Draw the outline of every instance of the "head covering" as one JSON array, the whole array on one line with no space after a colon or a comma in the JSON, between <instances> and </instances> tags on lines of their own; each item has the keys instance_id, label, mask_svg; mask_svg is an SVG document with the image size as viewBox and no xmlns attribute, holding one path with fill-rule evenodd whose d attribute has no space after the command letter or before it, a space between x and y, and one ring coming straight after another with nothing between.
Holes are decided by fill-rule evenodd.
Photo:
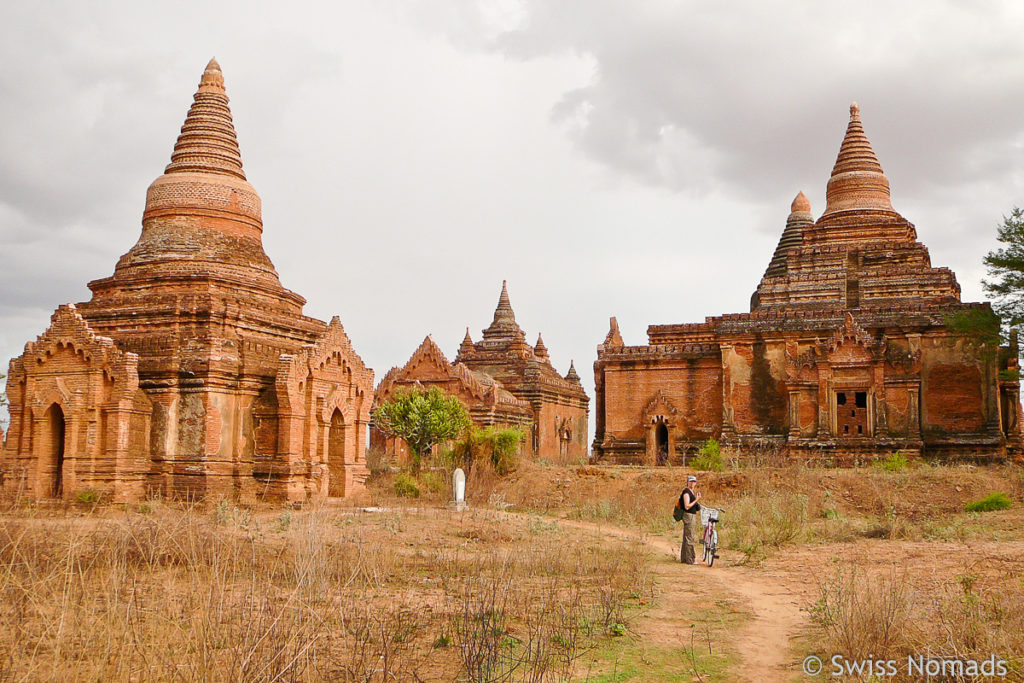
<instances>
[{"instance_id":1,"label":"head covering","mask_svg":"<svg viewBox=\"0 0 1024 683\"><path fill-rule=\"evenodd\" d=\"M689 475L687 479L688 482L695 482L697 481L697 477L694 475Z\"/></svg>"}]
</instances>

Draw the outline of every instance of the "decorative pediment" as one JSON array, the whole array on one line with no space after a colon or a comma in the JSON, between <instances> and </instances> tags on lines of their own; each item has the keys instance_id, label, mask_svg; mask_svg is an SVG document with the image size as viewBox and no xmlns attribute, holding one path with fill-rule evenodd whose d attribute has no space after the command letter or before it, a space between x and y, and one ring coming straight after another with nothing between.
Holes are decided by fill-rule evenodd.
<instances>
[{"instance_id":1,"label":"decorative pediment","mask_svg":"<svg viewBox=\"0 0 1024 683\"><path fill-rule=\"evenodd\" d=\"M847 343L851 343L859 345L869 350L874 350L877 345L877 340L858 323L856 321L851 313L847 312L843 325L838 329L828 342L829 350L833 352L842 345Z\"/></svg>"},{"instance_id":2,"label":"decorative pediment","mask_svg":"<svg viewBox=\"0 0 1024 683\"><path fill-rule=\"evenodd\" d=\"M662 421L667 425L675 424L681 416L680 412L672 401L659 389L656 393L645 405L642 412L642 416L645 423L650 423Z\"/></svg>"},{"instance_id":3,"label":"decorative pediment","mask_svg":"<svg viewBox=\"0 0 1024 683\"><path fill-rule=\"evenodd\" d=\"M286 409L293 408L301 403L300 395L305 382L316 377L331 377L331 381L339 382L351 388L354 393L353 398L358 399L373 388L373 371L367 368L359 355L355 351L339 319L335 315L323 334L312 344L306 345L295 354L280 354L278 361L278 370L275 382L280 405Z\"/></svg>"},{"instance_id":4,"label":"decorative pediment","mask_svg":"<svg viewBox=\"0 0 1024 683\"><path fill-rule=\"evenodd\" d=\"M74 304L66 304L58 308L51 317L50 327L34 341L26 344L23 356L17 360L19 364L15 372L20 374L27 365L45 365L58 353L69 352L78 357L82 365L103 373L105 378L115 384L117 399L130 399L138 388L138 355L120 349L111 338L97 334L77 310ZM64 401L69 400L69 391L64 387L61 379L57 378L55 386Z\"/></svg>"},{"instance_id":5,"label":"decorative pediment","mask_svg":"<svg viewBox=\"0 0 1024 683\"><path fill-rule=\"evenodd\" d=\"M886 343L884 339L877 339L860 325L853 317L851 313L847 312L843 325L837 330L827 342L830 359L833 363L838 362L859 362L880 360L885 353Z\"/></svg>"}]
</instances>

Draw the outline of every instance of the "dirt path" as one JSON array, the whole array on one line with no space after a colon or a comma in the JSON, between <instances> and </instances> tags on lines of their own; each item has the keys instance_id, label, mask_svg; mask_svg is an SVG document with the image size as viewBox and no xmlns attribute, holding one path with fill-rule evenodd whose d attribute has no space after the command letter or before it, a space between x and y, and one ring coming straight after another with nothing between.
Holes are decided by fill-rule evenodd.
<instances>
[{"instance_id":1,"label":"dirt path","mask_svg":"<svg viewBox=\"0 0 1024 683\"><path fill-rule=\"evenodd\" d=\"M701 565L686 567L678 564L679 543L660 537L647 535L616 527L574 520L561 519L561 524L621 538L642 539L647 545L660 554L669 556L674 562L658 562L655 567L663 588L661 604L650 616L654 623L642 627L652 635L668 641L681 640L679 616L687 612L687 599L693 595L697 581L712 581L721 592L738 597L754 616L736 636L733 643L740 660L738 667L733 672L738 681L790 681L794 674L791 641L807 623L806 615L799 609L802 598L799 588L792 585L783 575L739 566L729 566L729 556L712 568ZM680 581L680 575L686 572L700 573L693 583ZM683 647L690 647L688 640L677 644Z\"/></svg>"}]
</instances>

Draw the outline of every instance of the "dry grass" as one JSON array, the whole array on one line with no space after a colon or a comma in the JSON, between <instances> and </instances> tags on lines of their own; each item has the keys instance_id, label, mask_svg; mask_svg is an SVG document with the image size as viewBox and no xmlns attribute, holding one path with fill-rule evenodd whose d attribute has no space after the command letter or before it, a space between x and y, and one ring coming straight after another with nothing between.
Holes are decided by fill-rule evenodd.
<instances>
[{"instance_id":1,"label":"dry grass","mask_svg":"<svg viewBox=\"0 0 1024 683\"><path fill-rule=\"evenodd\" d=\"M835 469L790 462L783 466L756 468L747 466L718 473L699 473L703 502L725 509L720 526L724 547L742 551L747 562L760 562L785 547L809 543L845 543L863 539L962 541L972 537L999 540L1022 538L1024 530L1001 512L982 520L964 510L966 503L996 490L1008 490L1012 499L1021 502L1024 495L1024 476L1017 466L974 467L969 465L935 466L916 463L896 472L874 467ZM641 468L611 467L545 468L533 466L518 473L510 480L487 483L496 496L521 508L548 513L557 511L573 518L604 522L654 533L676 532L670 512L690 470L682 468ZM757 456L774 462L772 453Z\"/></svg>"},{"instance_id":2,"label":"dry grass","mask_svg":"<svg viewBox=\"0 0 1024 683\"><path fill-rule=\"evenodd\" d=\"M839 564L832 575L820 583L818 600L811 608L812 616L824 637L816 642L819 651L844 654L850 660L893 659L905 661L907 656L982 661L994 655L1009 662L1007 680L1024 680L1024 603L1022 599L1024 560L989 557L965 568L962 574L934 579L907 569L895 569L873 574L846 564ZM968 680L954 676L949 680Z\"/></svg>"},{"instance_id":3,"label":"dry grass","mask_svg":"<svg viewBox=\"0 0 1024 683\"><path fill-rule=\"evenodd\" d=\"M561 680L570 673L574 662L628 617L625 606L650 586L647 553L637 548L582 541L551 525L441 513L362 515L326 510L254 514L223 504L209 511L152 504L148 514L103 512L79 517L40 517L31 512L0 518L0 679L269 681L282 680Z\"/></svg>"}]
</instances>

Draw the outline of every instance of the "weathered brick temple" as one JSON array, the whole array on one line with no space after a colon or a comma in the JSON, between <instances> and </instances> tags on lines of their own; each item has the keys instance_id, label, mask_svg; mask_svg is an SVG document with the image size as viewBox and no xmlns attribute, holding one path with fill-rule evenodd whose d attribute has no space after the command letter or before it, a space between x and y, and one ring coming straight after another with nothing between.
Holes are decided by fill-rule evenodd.
<instances>
[{"instance_id":1,"label":"weathered brick temple","mask_svg":"<svg viewBox=\"0 0 1024 683\"><path fill-rule=\"evenodd\" d=\"M437 386L458 397L466 406L474 423L479 426L517 427L527 432L526 452L551 460L578 460L586 457L589 402L573 364L564 378L552 366L548 352L540 335L535 346L529 345L511 307L506 285L504 281L492 322L483 332L481 341L473 343L468 329L454 361L450 363L429 335L402 368L394 368L385 375L375 393L375 406L387 400L398 386ZM405 445L374 429L371 433L371 443L392 455L402 455Z\"/></svg>"},{"instance_id":2,"label":"weathered brick temple","mask_svg":"<svg viewBox=\"0 0 1024 683\"><path fill-rule=\"evenodd\" d=\"M0 468L4 485L38 497L73 497L79 490L94 489L117 501L153 494L199 497L210 495L299 501L316 496L346 496L361 490L365 476L365 444L374 376L355 352L337 317L328 324L303 315L304 298L284 288L262 245L261 201L244 173L220 66L208 63L165 172L148 187L140 240L118 261L112 276L91 282L92 298L87 302L58 308L48 329L10 364L7 392L10 402L10 427Z\"/></svg>"},{"instance_id":3,"label":"weathered brick temple","mask_svg":"<svg viewBox=\"0 0 1024 683\"><path fill-rule=\"evenodd\" d=\"M676 462L710 436L732 443L773 444L797 456L847 461L902 451L930 456L986 457L1021 451L1017 349L982 347L946 326L949 316L989 305L960 302L960 287L950 269L932 267L926 247L918 241L914 226L892 208L888 181L863 130L857 106L853 104L848 127L827 187L825 212L815 221L805 195L797 195L777 248L751 301L750 312L707 318L704 323L649 326L647 346L625 346L614 317L595 364L596 400L595 457L610 461Z\"/></svg>"}]
</instances>

